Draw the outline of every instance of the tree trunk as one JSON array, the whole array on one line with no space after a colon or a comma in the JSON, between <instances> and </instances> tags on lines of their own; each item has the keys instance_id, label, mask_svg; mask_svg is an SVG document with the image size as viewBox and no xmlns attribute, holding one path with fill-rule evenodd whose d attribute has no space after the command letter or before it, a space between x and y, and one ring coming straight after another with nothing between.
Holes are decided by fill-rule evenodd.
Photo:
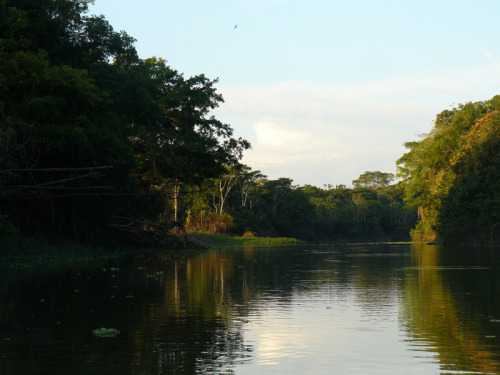
<instances>
[{"instance_id":1,"label":"tree trunk","mask_svg":"<svg viewBox=\"0 0 500 375\"><path fill-rule=\"evenodd\" d=\"M424 218L425 214L425 208L423 206L419 206L418 209L418 219L420 219L420 220Z\"/></svg>"},{"instance_id":2,"label":"tree trunk","mask_svg":"<svg viewBox=\"0 0 500 375\"><path fill-rule=\"evenodd\" d=\"M173 192L174 198L174 222L177 223L178 221L178 200L180 192L180 182L177 180L175 180L174 187L174 194Z\"/></svg>"}]
</instances>

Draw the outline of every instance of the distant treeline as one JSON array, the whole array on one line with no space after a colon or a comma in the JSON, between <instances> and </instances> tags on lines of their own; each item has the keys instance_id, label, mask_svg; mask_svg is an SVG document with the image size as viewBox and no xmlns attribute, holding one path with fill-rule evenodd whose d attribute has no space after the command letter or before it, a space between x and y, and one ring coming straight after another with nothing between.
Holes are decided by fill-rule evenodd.
<instances>
[{"instance_id":1,"label":"distant treeline","mask_svg":"<svg viewBox=\"0 0 500 375\"><path fill-rule=\"evenodd\" d=\"M342 241L365 240L409 240L409 231L416 222L416 209L403 202L402 193L395 185L390 185L394 177L391 173L367 172L354 181L355 188L348 188L344 185L317 187L308 185L302 186L294 185L290 178L268 179L258 171L243 167L228 169L226 174L218 178L205 181L203 185L186 193L181 202L183 216L181 221L188 230L200 230L264 236L286 236L309 240L331 240Z\"/></svg>"},{"instance_id":2,"label":"distant treeline","mask_svg":"<svg viewBox=\"0 0 500 375\"><path fill-rule=\"evenodd\" d=\"M148 244L167 243L175 240L175 231L198 230L231 234L278 236L345 241L360 240L406 240L417 221L417 211L422 219L412 233L415 239L433 239L437 234L451 238L496 238L498 233L498 100L465 105L439 114L434 131L422 141L407 144L410 151L398 161L403 181L394 186L394 175L380 172L366 172L353 182L353 189L342 186L296 186L289 177L273 180L241 163L242 153L251 146L246 140L234 136L232 127L219 121L210 113L224 101L215 88L217 82L202 75L186 78L160 58L139 59L134 46L135 40L124 31L116 32L104 17L88 15L89 0L0 0L0 232L17 232L29 235L53 235L81 242L110 244L134 242Z\"/></svg>"}]
</instances>

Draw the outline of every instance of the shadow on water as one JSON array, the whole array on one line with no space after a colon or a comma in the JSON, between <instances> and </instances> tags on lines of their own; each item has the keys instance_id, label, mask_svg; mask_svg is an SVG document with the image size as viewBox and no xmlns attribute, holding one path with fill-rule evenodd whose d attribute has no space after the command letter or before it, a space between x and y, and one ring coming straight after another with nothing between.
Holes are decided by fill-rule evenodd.
<instances>
[{"instance_id":1,"label":"shadow on water","mask_svg":"<svg viewBox=\"0 0 500 375\"><path fill-rule=\"evenodd\" d=\"M427 361L430 355L434 367L425 373L435 373L436 368L446 371L500 372L500 302L497 297L499 260L493 249L442 249L436 246L382 245L331 246L306 245L290 247L251 247L217 250L196 255L162 256L145 255L90 262L77 268L42 270L5 271L0 278L0 374L67 374L70 368L72 374L228 374L242 371L259 372L259 363L270 356L262 340L252 339L264 325L270 311L278 317L285 314L287 329L299 328L313 337L315 331L306 325L320 324L337 327L338 332L350 332L345 340L380 340L380 335L394 334L393 340L408 358L395 369L387 349L388 356L377 373L397 373L417 360ZM296 355L276 357L282 369L316 368L316 374L334 365L349 372L355 352L346 354L324 352L333 343L325 342L324 335L309 341L294 332L295 348L304 353L301 364L296 365ZM102 338L91 335L93 330L101 327L118 329L121 334L112 338ZM314 318L300 317L293 321L293 314L302 310ZM368 364L363 357L355 357L360 368ZM360 314L360 319L343 320L346 316ZM389 331L390 319L394 320L395 332ZM274 326L275 331L278 336L282 327Z\"/></svg>"}]
</instances>

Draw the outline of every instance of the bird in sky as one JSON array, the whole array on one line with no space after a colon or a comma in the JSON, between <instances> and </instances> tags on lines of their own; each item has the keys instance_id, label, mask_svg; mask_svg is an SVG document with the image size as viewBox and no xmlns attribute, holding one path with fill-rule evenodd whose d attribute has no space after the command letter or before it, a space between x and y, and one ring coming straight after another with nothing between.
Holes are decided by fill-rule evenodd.
<instances>
[{"instance_id":1,"label":"bird in sky","mask_svg":"<svg viewBox=\"0 0 500 375\"><path fill-rule=\"evenodd\" d=\"M237 28L238 26L238 24L236 24L233 29L233 30Z\"/></svg>"}]
</instances>

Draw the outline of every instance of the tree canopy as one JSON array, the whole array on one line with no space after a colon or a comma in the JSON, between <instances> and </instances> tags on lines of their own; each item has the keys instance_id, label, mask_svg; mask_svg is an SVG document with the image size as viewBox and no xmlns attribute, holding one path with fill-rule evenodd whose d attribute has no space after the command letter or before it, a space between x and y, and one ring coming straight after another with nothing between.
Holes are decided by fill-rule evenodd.
<instances>
[{"instance_id":1,"label":"tree canopy","mask_svg":"<svg viewBox=\"0 0 500 375\"><path fill-rule=\"evenodd\" d=\"M500 96L487 101L463 104L437 114L433 130L419 140L406 143L407 152L397 161L399 182L394 184L395 175L378 171L366 171L353 181L353 189L342 185L320 187L295 185L289 177L270 179L259 171L241 164L243 152L250 147L249 142L234 135L232 126L221 122L211 113L224 102L216 87L218 81L202 74L186 77L159 57L139 58L132 37L123 31L117 32L104 17L88 15L89 0L0 0L0 232L13 231L61 236L85 242L130 240L130 234L147 242L158 242L176 225L187 229L319 239L349 240L356 239L406 239L411 226L413 239L430 240L440 237L452 240L495 240L499 238L500 187L499 183L500 145Z\"/></svg>"},{"instance_id":2,"label":"tree canopy","mask_svg":"<svg viewBox=\"0 0 500 375\"><path fill-rule=\"evenodd\" d=\"M1 184L4 192L2 208L17 227L29 233L57 233L80 239L98 237L120 217L158 219L165 203L164 196L154 205L150 201L159 200L158 187L172 180L184 183L197 183L224 173L226 166L238 165L243 151L251 146L245 139L233 137L233 129L209 113L224 101L215 88L218 79L210 80L202 74L187 78L168 66L165 60L159 58L139 59L134 46L135 40L123 31L117 33L104 17L87 15L89 0L42 0L38 1L2 0L0 4L0 160L2 164Z\"/></svg>"},{"instance_id":3,"label":"tree canopy","mask_svg":"<svg viewBox=\"0 0 500 375\"><path fill-rule=\"evenodd\" d=\"M437 115L434 127L431 132L419 141L405 144L409 151L398 160L399 174L403 181L405 200L419 206L420 221L412 233L414 239L431 240L441 237L446 240L455 241L469 240L490 241L497 239L499 232L500 192L499 173L500 143L499 120L500 96L487 101L464 104L450 110L446 110Z\"/></svg>"},{"instance_id":4,"label":"tree canopy","mask_svg":"<svg viewBox=\"0 0 500 375\"><path fill-rule=\"evenodd\" d=\"M391 173L385 173L378 171L367 171L360 175L358 179L352 181L353 186L357 188L360 187L374 187L376 188L385 187L391 184L394 180L394 175Z\"/></svg>"}]
</instances>

